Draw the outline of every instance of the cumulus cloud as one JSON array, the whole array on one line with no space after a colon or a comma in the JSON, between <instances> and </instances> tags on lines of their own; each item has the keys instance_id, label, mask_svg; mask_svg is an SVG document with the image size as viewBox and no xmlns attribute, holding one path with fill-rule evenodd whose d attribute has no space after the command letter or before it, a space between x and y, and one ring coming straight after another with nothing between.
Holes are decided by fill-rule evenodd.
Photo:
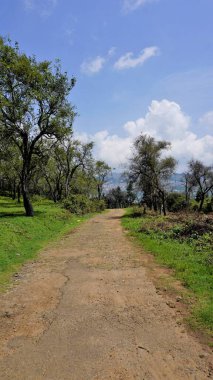
<instances>
[{"instance_id":1,"label":"cumulus cloud","mask_svg":"<svg viewBox=\"0 0 213 380\"><path fill-rule=\"evenodd\" d=\"M159 51L158 47L154 46L150 47L148 47L142 50L142 52L136 57L134 57L132 52L129 52L122 56L115 62L114 67L117 70L121 70L125 69L134 68L137 66L143 65L146 61L152 57L156 56L159 52Z\"/></svg>"},{"instance_id":2,"label":"cumulus cloud","mask_svg":"<svg viewBox=\"0 0 213 380\"><path fill-rule=\"evenodd\" d=\"M131 154L132 144L132 137L130 136L124 138L119 136L116 134L110 135L107 130L103 130L91 135L84 133L75 133L75 137L84 143L91 141L93 141L95 145L94 148L94 152L96 159L105 161L112 167L119 167L126 163Z\"/></svg>"},{"instance_id":3,"label":"cumulus cloud","mask_svg":"<svg viewBox=\"0 0 213 380\"><path fill-rule=\"evenodd\" d=\"M100 56L98 56L93 59L88 60L83 62L81 65L81 69L82 73L89 75L92 75L98 73L103 67L105 63L106 59Z\"/></svg>"},{"instance_id":4,"label":"cumulus cloud","mask_svg":"<svg viewBox=\"0 0 213 380\"><path fill-rule=\"evenodd\" d=\"M202 128L206 131L211 133L213 130L213 111L210 111L206 113L199 119L199 123L201 127Z\"/></svg>"},{"instance_id":5,"label":"cumulus cloud","mask_svg":"<svg viewBox=\"0 0 213 380\"><path fill-rule=\"evenodd\" d=\"M144 4L150 3L158 0L124 0L123 3L123 8L125 12L128 12L133 11L140 7L146 5Z\"/></svg>"},{"instance_id":6,"label":"cumulus cloud","mask_svg":"<svg viewBox=\"0 0 213 380\"><path fill-rule=\"evenodd\" d=\"M199 159L208 164L212 164L213 156L213 136L209 134L199 137L191 130L191 118L183 112L179 104L165 99L160 101L153 100L145 116L133 121L129 121L123 126L126 136L122 137L116 134L111 135L105 130L90 136L86 134L78 136L81 139L95 141L95 152L97 159L105 160L113 167L117 167L122 164L126 163L131 155L133 143L134 139L142 133L149 135L158 140L165 140L170 141L172 145L170 153L179 161L178 171L183 171L186 167L186 163L192 158Z\"/></svg>"}]
</instances>

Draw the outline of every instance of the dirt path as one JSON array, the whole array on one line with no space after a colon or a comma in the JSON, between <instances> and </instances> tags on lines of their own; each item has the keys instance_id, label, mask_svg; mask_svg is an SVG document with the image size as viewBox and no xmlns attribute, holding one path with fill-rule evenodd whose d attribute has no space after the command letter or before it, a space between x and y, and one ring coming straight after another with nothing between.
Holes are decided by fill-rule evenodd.
<instances>
[{"instance_id":1,"label":"dirt path","mask_svg":"<svg viewBox=\"0 0 213 380\"><path fill-rule=\"evenodd\" d=\"M134 380L188 379L199 380L212 378L209 368L210 354L206 352L196 339L187 334L183 326L178 324L178 316L175 309L170 308L163 297L159 295L141 263L141 254L125 235L120 224L121 210L113 210L108 213L97 216L81 226L55 246L45 251L35 263L27 264L16 278L17 286L1 297L0 344L0 380L8 379L29 380Z\"/></svg>"}]
</instances>

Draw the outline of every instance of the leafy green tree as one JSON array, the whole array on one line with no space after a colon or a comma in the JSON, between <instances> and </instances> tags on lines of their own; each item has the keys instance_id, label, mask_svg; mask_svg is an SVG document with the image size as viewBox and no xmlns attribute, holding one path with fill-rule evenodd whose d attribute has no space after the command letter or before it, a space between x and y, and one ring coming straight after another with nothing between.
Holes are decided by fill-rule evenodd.
<instances>
[{"instance_id":1,"label":"leafy green tree","mask_svg":"<svg viewBox=\"0 0 213 380\"><path fill-rule=\"evenodd\" d=\"M136 199L136 194L134 188L133 182L131 181L130 180L127 184L126 191L126 199L127 203L129 206L133 205Z\"/></svg>"},{"instance_id":2,"label":"leafy green tree","mask_svg":"<svg viewBox=\"0 0 213 380\"><path fill-rule=\"evenodd\" d=\"M64 147L66 160L65 161L65 198L69 197L71 183L77 171L80 169L85 173L90 169L93 161L92 156L92 152L93 144L92 142L84 144L81 143L77 140L73 141L70 139L66 141L65 142Z\"/></svg>"},{"instance_id":3,"label":"leafy green tree","mask_svg":"<svg viewBox=\"0 0 213 380\"><path fill-rule=\"evenodd\" d=\"M14 46L0 37L0 123L2 130L4 140L18 147L21 155L22 166L21 171L21 186L25 210L27 216L34 216L33 207L30 200L29 187L34 168L34 156L40 155L42 147L42 139L61 140L72 131L72 125L75 113L73 108L68 100L68 96L75 83L75 78L69 79L66 73L62 73L59 61L53 65L48 61L38 62L35 57L29 57L20 51L18 44Z\"/></svg>"},{"instance_id":4,"label":"leafy green tree","mask_svg":"<svg viewBox=\"0 0 213 380\"><path fill-rule=\"evenodd\" d=\"M47 183L49 189L49 193L54 202L60 201L62 197L64 198L68 198L74 186L72 181L76 182L78 176L83 170L85 177L93 162L92 153L93 143L82 144L78 140L74 140L70 137L62 141L54 144L46 143L44 149L43 149L45 153L40 165L40 169Z\"/></svg>"},{"instance_id":5,"label":"leafy green tree","mask_svg":"<svg viewBox=\"0 0 213 380\"><path fill-rule=\"evenodd\" d=\"M152 137L142 134L134 141L134 152L130 161L129 172L130 180L136 183L139 190L143 192L145 199L149 193L149 201L154 208L157 207L161 208L165 216L166 214L166 198L168 181L173 173L176 165L175 159L171 156L162 158L162 153L169 148L171 144L166 141L157 141Z\"/></svg>"},{"instance_id":6,"label":"leafy green tree","mask_svg":"<svg viewBox=\"0 0 213 380\"><path fill-rule=\"evenodd\" d=\"M108 176L111 170L111 168L103 161L97 161L95 165L95 176L97 184L98 199L100 200L102 198L103 194L103 187L107 180L107 176Z\"/></svg>"},{"instance_id":7,"label":"leafy green tree","mask_svg":"<svg viewBox=\"0 0 213 380\"><path fill-rule=\"evenodd\" d=\"M123 192L119 186L117 187L112 189L107 193L105 198L108 206L108 208L122 208L127 206L128 202L127 198L127 194L124 190Z\"/></svg>"},{"instance_id":8,"label":"leafy green tree","mask_svg":"<svg viewBox=\"0 0 213 380\"><path fill-rule=\"evenodd\" d=\"M0 189L1 193L5 195L9 193L12 199L16 199L18 194L18 201L20 201L20 184L21 162L21 158L20 153L16 146L14 146L5 143L4 139L0 135L0 181L1 179L0 185Z\"/></svg>"},{"instance_id":9,"label":"leafy green tree","mask_svg":"<svg viewBox=\"0 0 213 380\"><path fill-rule=\"evenodd\" d=\"M191 179L191 184L195 187L197 188L197 201L200 202L199 207L199 211L202 211L203 206L205 198L208 194L209 193L213 191L213 167L204 165L201 161L197 160L191 160L188 165L189 169L189 175Z\"/></svg>"}]
</instances>

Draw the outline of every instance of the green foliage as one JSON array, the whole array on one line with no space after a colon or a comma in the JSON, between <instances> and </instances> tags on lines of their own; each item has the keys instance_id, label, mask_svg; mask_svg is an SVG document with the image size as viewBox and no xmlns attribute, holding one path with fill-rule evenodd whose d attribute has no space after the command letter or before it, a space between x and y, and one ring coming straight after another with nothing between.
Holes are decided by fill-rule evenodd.
<instances>
[{"instance_id":1,"label":"green foliage","mask_svg":"<svg viewBox=\"0 0 213 380\"><path fill-rule=\"evenodd\" d=\"M93 200L82 194L77 194L73 195L70 195L69 198L65 199L63 203L65 209L70 211L73 214L82 215L95 212L102 211L105 209L105 204L104 200Z\"/></svg>"},{"instance_id":2,"label":"green foliage","mask_svg":"<svg viewBox=\"0 0 213 380\"><path fill-rule=\"evenodd\" d=\"M123 192L119 186L115 188L113 188L106 194L105 199L107 203L107 207L110 208L122 208L127 206L128 204L127 194L124 190Z\"/></svg>"},{"instance_id":3,"label":"green foliage","mask_svg":"<svg viewBox=\"0 0 213 380\"><path fill-rule=\"evenodd\" d=\"M29 190L32 174L38 163L38 156L42 158L43 152L43 146L42 142L44 139L61 140L72 132L72 125L75 114L74 109L71 105L68 99L69 93L75 84L75 78L68 79L67 73L62 73L59 61L54 64L48 61L38 62L35 57L29 57L20 51L17 43L13 47L10 42L0 38L0 128L1 138L8 144L17 149L20 155L20 163L19 174L23 197L23 201L27 216L33 216L34 212L30 199L30 194Z\"/></svg>"},{"instance_id":4,"label":"green foliage","mask_svg":"<svg viewBox=\"0 0 213 380\"><path fill-rule=\"evenodd\" d=\"M186 208L187 206L184 195L179 193L170 193L167 195L166 202L166 203L168 211L173 212L177 212L182 210Z\"/></svg>"},{"instance_id":5,"label":"green foliage","mask_svg":"<svg viewBox=\"0 0 213 380\"><path fill-rule=\"evenodd\" d=\"M100 201L103 196L103 187L106 182L107 182L106 179L109 174L111 170L111 168L103 161L96 161L94 171L95 176L97 185L98 198Z\"/></svg>"},{"instance_id":6,"label":"green foliage","mask_svg":"<svg viewBox=\"0 0 213 380\"><path fill-rule=\"evenodd\" d=\"M199 201L199 206L198 211L202 211L205 199L212 190L213 188L213 167L204 165L202 161L196 160L191 160L188 164L189 170L188 174L189 182L191 182L191 188L197 189L196 200L198 203Z\"/></svg>"},{"instance_id":7,"label":"green foliage","mask_svg":"<svg viewBox=\"0 0 213 380\"><path fill-rule=\"evenodd\" d=\"M12 274L18 270L19 266L28 260L34 258L42 248L46 246L48 242L53 241L60 237L65 233L76 227L81 222L88 218L87 216L81 217L73 215L52 202L40 198L38 204L35 200L35 214L34 218L26 218L23 211L23 206L18 204L14 201L7 199L9 198L0 197L0 289L3 289L10 279Z\"/></svg>"},{"instance_id":8,"label":"green foliage","mask_svg":"<svg viewBox=\"0 0 213 380\"><path fill-rule=\"evenodd\" d=\"M146 217L137 216L131 212L133 210L128 210L128 214L123 219L123 224L144 248L148 251L154 254L158 262L171 268L175 271L175 275L195 296L195 303L192 309L192 315L193 323L200 327L209 331L213 331L213 311L212 307L213 303L213 265L212 256L213 252L211 223L209 229L204 230L206 223L201 226L197 226L196 222L186 222L176 220L172 221L172 216L164 218L155 216L144 215Z\"/></svg>"},{"instance_id":9,"label":"green foliage","mask_svg":"<svg viewBox=\"0 0 213 380\"><path fill-rule=\"evenodd\" d=\"M212 199L208 201L208 199L206 203L204 203L203 211L206 213L208 213L213 212L213 196Z\"/></svg>"},{"instance_id":10,"label":"green foliage","mask_svg":"<svg viewBox=\"0 0 213 380\"><path fill-rule=\"evenodd\" d=\"M151 208L162 210L165 216L166 214L166 207L165 203L166 197L166 188L167 183L174 171L176 164L176 162L174 158L170 156L166 157L162 157L163 152L169 148L171 144L166 141L157 141L152 137L142 134L134 141L134 150L133 155L130 161L129 172L129 178L131 182L135 183L139 191L143 193L143 200L146 205Z\"/></svg>"}]
</instances>

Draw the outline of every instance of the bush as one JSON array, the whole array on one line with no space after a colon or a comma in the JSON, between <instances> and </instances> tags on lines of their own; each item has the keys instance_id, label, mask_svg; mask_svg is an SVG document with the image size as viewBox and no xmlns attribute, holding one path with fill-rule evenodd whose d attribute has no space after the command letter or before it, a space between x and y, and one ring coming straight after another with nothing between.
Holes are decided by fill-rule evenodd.
<instances>
[{"instance_id":1,"label":"bush","mask_svg":"<svg viewBox=\"0 0 213 380\"><path fill-rule=\"evenodd\" d=\"M74 194L76 195L70 195L66 200L65 199L63 204L65 209L69 210L71 213L79 215L83 215L88 213L102 211L105 209L105 202L102 200L93 200L88 198L87 196L79 194Z\"/></svg>"},{"instance_id":2,"label":"bush","mask_svg":"<svg viewBox=\"0 0 213 380\"><path fill-rule=\"evenodd\" d=\"M144 217L146 214L146 210L140 206L136 205L132 207L132 210L131 217L135 218Z\"/></svg>"},{"instance_id":3,"label":"bush","mask_svg":"<svg viewBox=\"0 0 213 380\"><path fill-rule=\"evenodd\" d=\"M168 211L173 212L177 212L182 210L186 208L187 206L184 195L179 193L171 193L169 194L168 194L166 202L167 203L167 207Z\"/></svg>"},{"instance_id":4,"label":"bush","mask_svg":"<svg viewBox=\"0 0 213 380\"><path fill-rule=\"evenodd\" d=\"M213 212L213 198L212 200L207 202L204 206L203 210L206 214L207 213Z\"/></svg>"}]
</instances>

